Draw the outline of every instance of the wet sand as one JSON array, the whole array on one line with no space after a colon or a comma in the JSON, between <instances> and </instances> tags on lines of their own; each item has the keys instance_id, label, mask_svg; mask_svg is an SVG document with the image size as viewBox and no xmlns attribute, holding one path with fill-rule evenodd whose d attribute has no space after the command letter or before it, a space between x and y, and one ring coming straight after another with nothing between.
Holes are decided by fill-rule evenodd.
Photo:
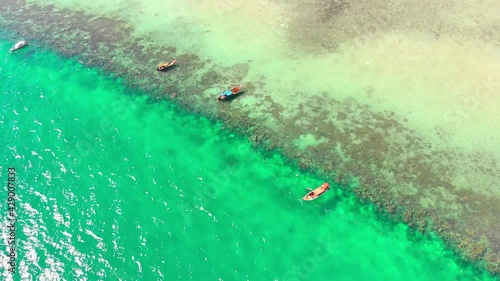
<instances>
[{"instance_id":1,"label":"wet sand","mask_svg":"<svg viewBox=\"0 0 500 281\"><path fill-rule=\"evenodd\" d=\"M227 127L243 131L255 143L267 148L278 148L302 168L316 171L327 179L338 182L398 220L403 220L423 232L435 230L453 247L472 260L486 260L490 271L500 273L500 225L497 220L500 209L500 134L496 128L500 121L500 55L499 48L500 4L494 1L443 1L439 3L409 2L400 5L365 1L293 1L285 3L278 1L165 1L135 1L113 0L105 3L66 1L36 1L37 5L18 1L3 1L0 5L1 25L17 31L31 41L58 49L67 56L78 56L84 64L99 66L124 78L129 85L143 89L156 98L169 98L173 92L178 94L174 101L190 110L226 120ZM215 102L217 93L229 85L245 83L245 93L231 103L221 104ZM175 57L180 65L167 73L156 73L154 69L157 63Z\"/></svg>"}]
</instances>

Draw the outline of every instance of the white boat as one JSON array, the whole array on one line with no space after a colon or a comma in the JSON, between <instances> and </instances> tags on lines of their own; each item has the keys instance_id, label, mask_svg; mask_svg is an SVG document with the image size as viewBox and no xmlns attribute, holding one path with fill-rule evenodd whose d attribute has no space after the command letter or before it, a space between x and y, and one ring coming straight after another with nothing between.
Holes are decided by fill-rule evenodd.
<instances>
[{"instance_id":1,"label":"white boat","mask_svg":"<svg viewBox=\"0 0 500 281\"><path fill-rule=\"evenodd\" d=\"M14 51L15 51L22 48L27 45L29 44L25 41L20 41L16 43L10 50L11 52Z\"/></svg>"}]
</instances>

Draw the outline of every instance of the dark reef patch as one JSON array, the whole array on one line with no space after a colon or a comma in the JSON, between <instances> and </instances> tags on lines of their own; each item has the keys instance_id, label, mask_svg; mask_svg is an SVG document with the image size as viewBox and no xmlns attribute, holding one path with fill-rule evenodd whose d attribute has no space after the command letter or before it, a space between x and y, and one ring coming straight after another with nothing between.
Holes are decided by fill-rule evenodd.
<instances>
[{"instance_id":1,"label":"dark reef patch","mask_svg":"<svg viewBox=\"0 0 500 281\"><path fill-rule=\"evenodd\" d=\"M468 20L479 22L484 21L481 25L465 24L458 25L448 17L450 10L454 11L463 10L462 4L452 0L445 0L429 5L425 5L418 1L395 2L362 0L352 1L343 0L313 1L296 1L292 0L283 5L287 13L291 14L287 37L290 45L296 47L296 51L303 53L323 53L333 51L342 44L358 39L369 38L383 32L392 31L396 33L418 33L425 31L434 34L435 38L446 37L453 37L459 40L478 40L488 42L492 42L498 46L500 42L500 36L498 32L498 18L480 14L472 15L464 13L463 18L464 22ZM488 7L484 4L483 12L488 14Z\"/></svg>"}]
</instances>

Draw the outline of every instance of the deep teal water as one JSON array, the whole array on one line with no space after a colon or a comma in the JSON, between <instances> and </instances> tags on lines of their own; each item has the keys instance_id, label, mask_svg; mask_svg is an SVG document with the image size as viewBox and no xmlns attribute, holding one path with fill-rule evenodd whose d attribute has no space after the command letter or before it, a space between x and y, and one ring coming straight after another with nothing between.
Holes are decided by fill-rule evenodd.
<instances>
[{"instance_id":1,"label":"deep teal water","mask_svg":"<svg viewBox=\"0 0 500 281\"><path fill-rule=\"evenodd\" d=\"M2 110L0 121L2 153L1 178L6 182L6 167L16 167L18 176L17 201L17 273L12 275L3 269L3 277L16 280L341 280L493 280L487 273L473 270L469 265L459 262L439 239L414 236L403 224L395 225L380 219L369 206L360 204L355 198L335 187L318 200L306 203L300 200L308 187L317 187L323 180L297 171L277 154L263 158L243 136L225 130L222 125L182 111L170 103L152 101L145 95L125 88L119 80L33 45L16 53L7 52L13 42L0 40L0 86L2 97ZM7 247L2 246L1 257L5 262ZM5 223L7 212L5 207L0 216ZM1 200L6 203L7 197L5 188ZM4 261L2 269L9 268Z\"/></svg>"}]
</instances>

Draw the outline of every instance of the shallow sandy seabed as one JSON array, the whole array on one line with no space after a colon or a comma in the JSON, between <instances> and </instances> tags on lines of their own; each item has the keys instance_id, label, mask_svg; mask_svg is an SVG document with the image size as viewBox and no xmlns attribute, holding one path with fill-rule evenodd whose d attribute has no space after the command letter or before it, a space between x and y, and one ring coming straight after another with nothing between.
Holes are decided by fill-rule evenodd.
<instances>
[{"instance_id":1,"label":"shallow sandy seabed","mask_svg":"<svg viewBox=\"0 0 500 281\"><path fill-rule=\"evenodd\" d=\"M255 143L260 143L269 148L280 148L287 157L296 159L299 167L317 170L326 177L347 187L359 182L353 190L363 199L374 202L382 209L422 231L436 230L453 246L473 260L487 260L490 271L500 273L500 225L497 220L500 209L500 131L496 129L500 121L500 3L496 1L415 1L398 4L388 2L356 1L223 1L194 0L184 1L133 1L129 0L93 1L54 0L25 2L7 0L0 3L1 25L41 44L59 49L62 54L79 57L82 63L101 67L125 78L128 84L147 91L157 98L169 98L172 93L177 92L176 102L194 111L226 120L227 126L243 131ZM245 93L231 103L219 104L213 101L221 88L245 82ZM167 73L155 73L155 64L174 57L178 59L180 66Z\"/></svg>"}]
</instances>

